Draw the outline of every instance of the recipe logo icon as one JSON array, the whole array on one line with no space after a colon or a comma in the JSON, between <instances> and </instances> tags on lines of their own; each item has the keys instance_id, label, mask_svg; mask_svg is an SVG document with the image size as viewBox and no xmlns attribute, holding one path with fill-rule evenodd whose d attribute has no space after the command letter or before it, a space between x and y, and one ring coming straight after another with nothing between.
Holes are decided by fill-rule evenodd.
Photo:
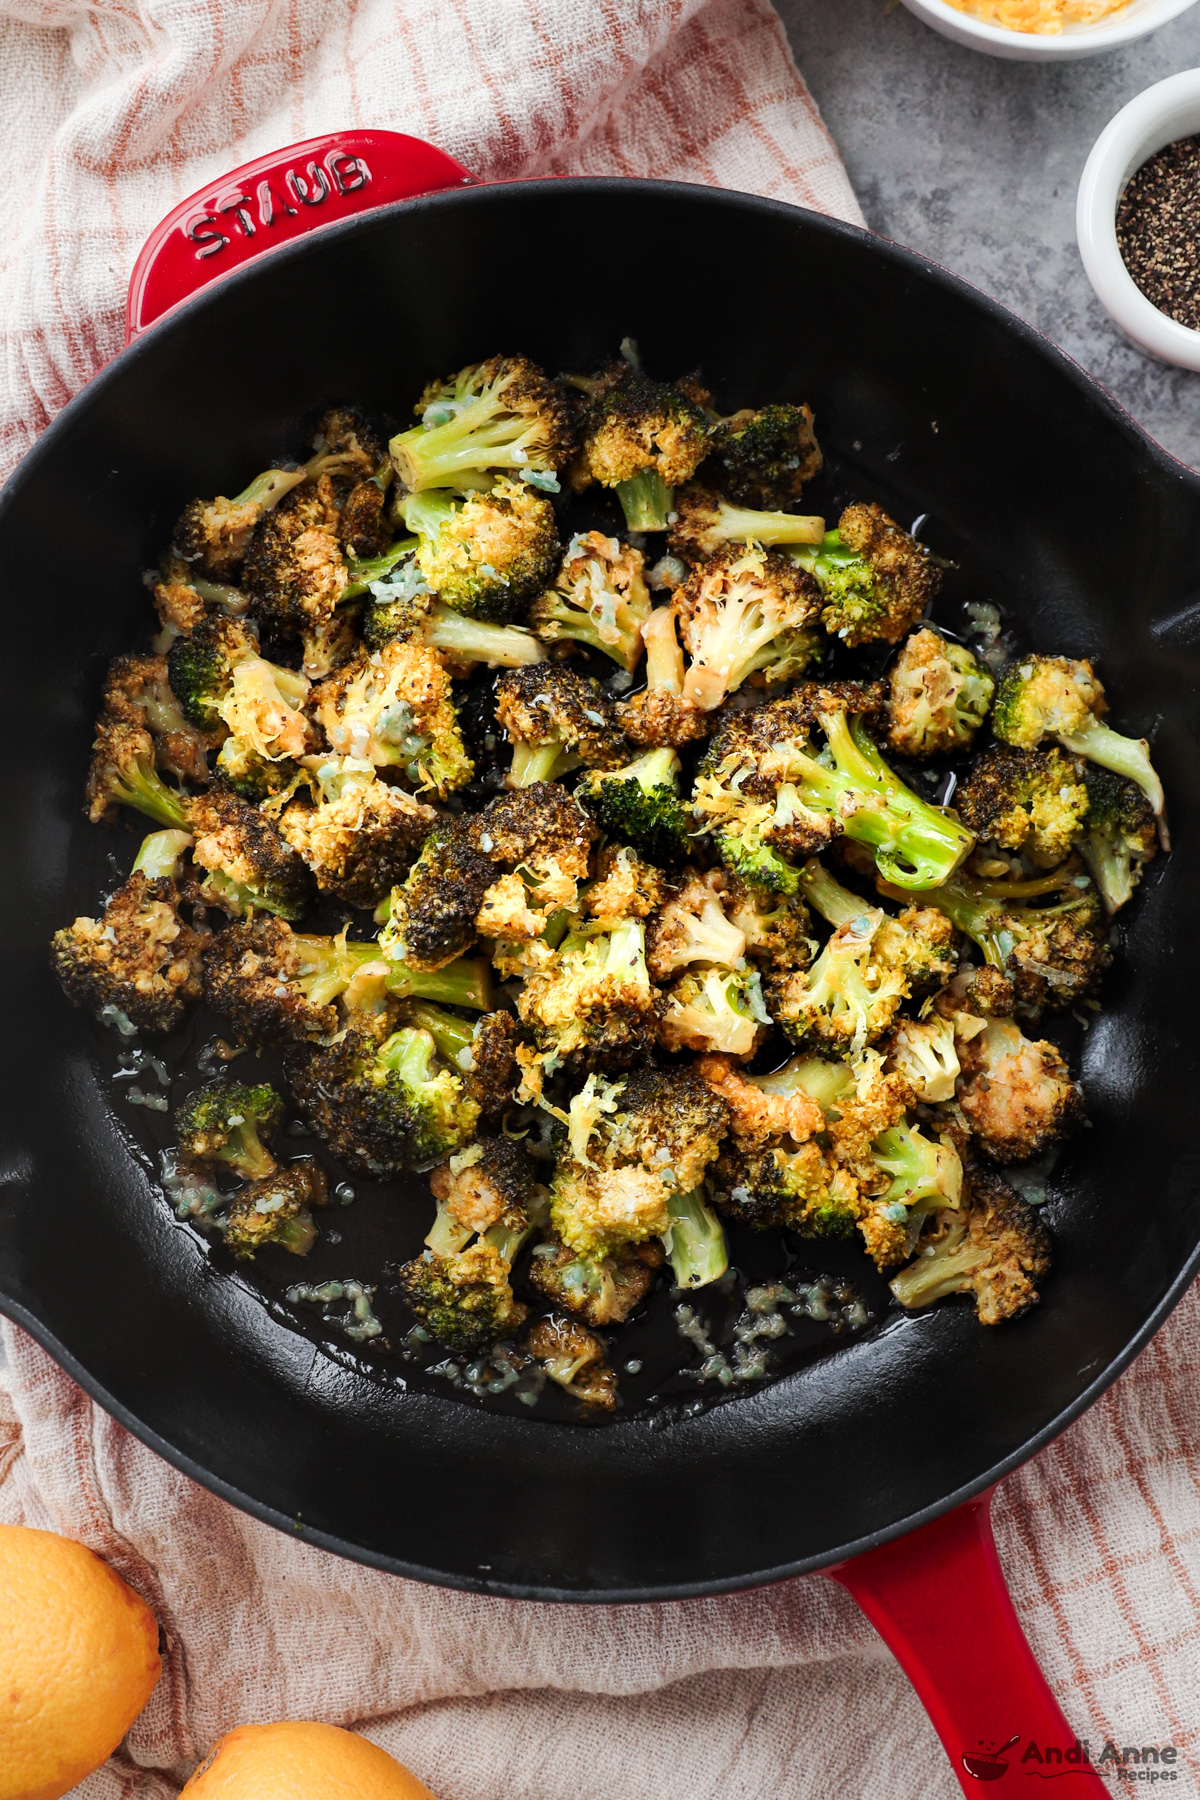
<instances>
[{"instance_id":1,"label":"recipe logo icon","mask_svg":"<svg viewBox=\"0 0 1200 1800\"><path fill-rule=\"evenodd\" d=\"M1042 1744L1030 1737L1017 1757L1006 1755L1022 1742L1022 1734L1016 1733L999 1746L978 1739L976 1750L961 1752L962 1769L975 1780L988 1782L1000 1780L1016 1762L1014 1773L1050 1781L1089 1769L1116 1780L1135 1780L1151 1783L1177 1780L1178 1747L1171 1745L1120 1748L1108 1738L1094 1764L1088 1740L1076 1740L1068 1745Z\"/></svg>"},{"instance_id":2,"label":"recipe logo icon","mask_svg":"<svg viewBox=\"0 0 1200 1800\"><path fill-rule=\"evenodd\" d=\"M975 1752L963 1752L961 1760L967 1774L980 1781L994 1781L1003 1776L1008 1768L1008 1761L1004 1757L1004 1753L1020 1742L1021 1733L1017 1733L998 1746L987 1744L982 1740L977 1740L978 1748Z\"/></svg>"}]
</instances>

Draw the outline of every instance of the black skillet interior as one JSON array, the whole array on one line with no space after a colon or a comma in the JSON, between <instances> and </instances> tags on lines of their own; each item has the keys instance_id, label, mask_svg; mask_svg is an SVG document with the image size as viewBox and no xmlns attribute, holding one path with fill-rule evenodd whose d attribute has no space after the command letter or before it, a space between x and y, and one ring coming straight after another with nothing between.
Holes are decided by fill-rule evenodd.
<instances>
[{"instance_id":1,"label":"black skillet interior","mask_svg":"<svg viewBox=\"0 0 1200 1800\"><path fill-rule=\"evenodd\" d=\"M1200 1239L1200 1160L1193 1142L1199 857L1200 483L1158 451L1072 366L989 302L909 254L811 214L720 192L647 183L563 182L471 190L406 204L323 231L223 282L159 326L72 405L27 460L0 504L7 651L0 680L6 730L0 942L8 1004L0 1136L0 1306L28 1325L109 1408L178 1464L240 1504L347 1554L435 1581L543 1597L653 1598L747 1584L829 1561L961 1498L1060 1428L1141 1344L1192 1273ZM266 1310L249 1285L222 1272L190 1229L173 1222L107 1080L97 1026L67 1008L47 974L46 941L53 926L94 907L108 847L80 818L80 791L102 668L113 653L145 642L143 571L156 557L182 500L267 466L335 398L402 416L429 374L510 345L555 368L588 366L630 333L653 371L701 369L727 406L787 396L812 402L839 492L881 498L962 566L965 591L1000 602L1036 646L1098 658L1124 730L1150 734L1169 795L1177 848L1119 929L1123 953L1082 1053L1093 1124L1064 1163L1049 1207L1058 1260L1043 1306L1016 1327L984 1331L962 1303L914 1319L890 1317L773 1385L694 1416L626 1417L600 1431L478 1408L328 1354ZM675 272L696 245L718 246L724 276L699 294ZM604 279L616 246L625 280Z\"/></svg>"}]
</instances>

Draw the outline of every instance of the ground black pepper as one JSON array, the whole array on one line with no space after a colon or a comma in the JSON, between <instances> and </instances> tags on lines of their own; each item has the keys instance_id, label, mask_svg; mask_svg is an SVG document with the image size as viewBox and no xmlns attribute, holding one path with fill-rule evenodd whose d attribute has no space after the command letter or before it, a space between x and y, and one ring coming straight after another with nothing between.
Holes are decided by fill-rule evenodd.
<instances>
[{"instance_id":1,"label":"ground black pepper","mask_svg":"<svg viewBox=\"0 0 1200 1800\"><path fill-rule=\"evenodd\" d=\"M1200 330L1200 135L1169 143L1133 174L1118 206L1116 227L1120 253L1136 285L1161 312L1189 327Z\"/></svg>"}]
</instances>

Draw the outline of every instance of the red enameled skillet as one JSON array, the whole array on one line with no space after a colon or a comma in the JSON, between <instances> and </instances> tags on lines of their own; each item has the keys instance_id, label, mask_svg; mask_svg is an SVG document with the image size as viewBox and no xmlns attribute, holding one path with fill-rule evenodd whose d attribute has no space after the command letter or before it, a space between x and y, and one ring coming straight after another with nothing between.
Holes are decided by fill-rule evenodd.
<instances>
[{"instance_id":1,"label":"red enameled skillet","mask_svg":"<svg viewBox=\"0 0 1200 1800\"><path fill-rule=\"evenodd\" d=\"M1197 868L1200 480L1159 450L1054 347L985 298L913 254L822 216L752 197L651 181L571 180L482 185L434 148L387 132L318 139L251 165L175 210L148 242L130 284L129 347L58 416L0 497L7 650L0 687L6 731L0 940L7 1008L0 1132L0 1302L110 1411L172 1462L240 1506L337 1552L417 1578L520 1598L646 1602L744 1587L823 1568L854 1594L910 1673L966 1790L1023 1779L1012 1738L1069 1746L1075 1738L1040 1676L1007 1596L987 1523L990 1489L1101 1394L1164 1320L1200 1261L1200 1163L1194 1128ZM400 415L430 374L515 345L551 368L585 367L629 334L655 371L702 369L725 405L809 399L829 457L829 497L879 497L959 564L974 596L997 600L1035 646L1097 658L1124 730L1150 734L1171 801L1175 849L1130 910L1104 1011L1081 1044L1092 1126L1061 1165L1048 1208L1058 1259L1041 1308L1013 1327L983 1330L965 1301L912 1318L886 1313L861 1336L766 1387L694 1415L626 1416L598 1430L485 1409L318 1348L170 1216L128 1112L113 1105L99 1027L66 1007L47 973L50 928L90 908L134 840L85 826L79 797L103 664L145 634L142 580L183 501L266 467L334 399ZM1093 1770L1075 1765L1071 1793L1105 1792Z\"/></svg>"}]
</instances>

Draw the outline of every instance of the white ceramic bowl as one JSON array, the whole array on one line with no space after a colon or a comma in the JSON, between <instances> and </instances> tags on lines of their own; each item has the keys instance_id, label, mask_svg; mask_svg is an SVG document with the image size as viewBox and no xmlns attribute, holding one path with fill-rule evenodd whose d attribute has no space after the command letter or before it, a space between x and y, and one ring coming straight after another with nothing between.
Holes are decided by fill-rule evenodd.
<instances>
[{"instance_id":1,"label":"white ceramic bowl","mask_svg":"<svg viewBox=\"0 0 1200 1800\"><path fill-rule=\"evenodd\" d=\"M1019 32L981 22L941 0L903 0L908 9L941 34L972 49L1010 60L1049 61L1079 58L1116 48L1151 32L1188 10L1197 0L1133 0L1118 13L1091 26L1066 26L1061 34L1051 36Z\"/></svg>"},{"instance_id":2,"label":"white ceramic bowl","mask_svg":"<svg viewBox=\"0 0 1200 1800\"><path fill-rule=\"evenodd\" d=\"M1182 72L1152 86L1126 105L1109 123L1091 151L1081 178L1076 211L1077 238L1084 266L1096 292L1116 324L1137 343L1165 362L1200 371L1200 332L1181 324L1159 311L1136 286L1119 252L1116 231L1116 212L1121 195L1131 175L1163 145L1200 132L1200 69Z\"/></svg>"}]
</instances>

